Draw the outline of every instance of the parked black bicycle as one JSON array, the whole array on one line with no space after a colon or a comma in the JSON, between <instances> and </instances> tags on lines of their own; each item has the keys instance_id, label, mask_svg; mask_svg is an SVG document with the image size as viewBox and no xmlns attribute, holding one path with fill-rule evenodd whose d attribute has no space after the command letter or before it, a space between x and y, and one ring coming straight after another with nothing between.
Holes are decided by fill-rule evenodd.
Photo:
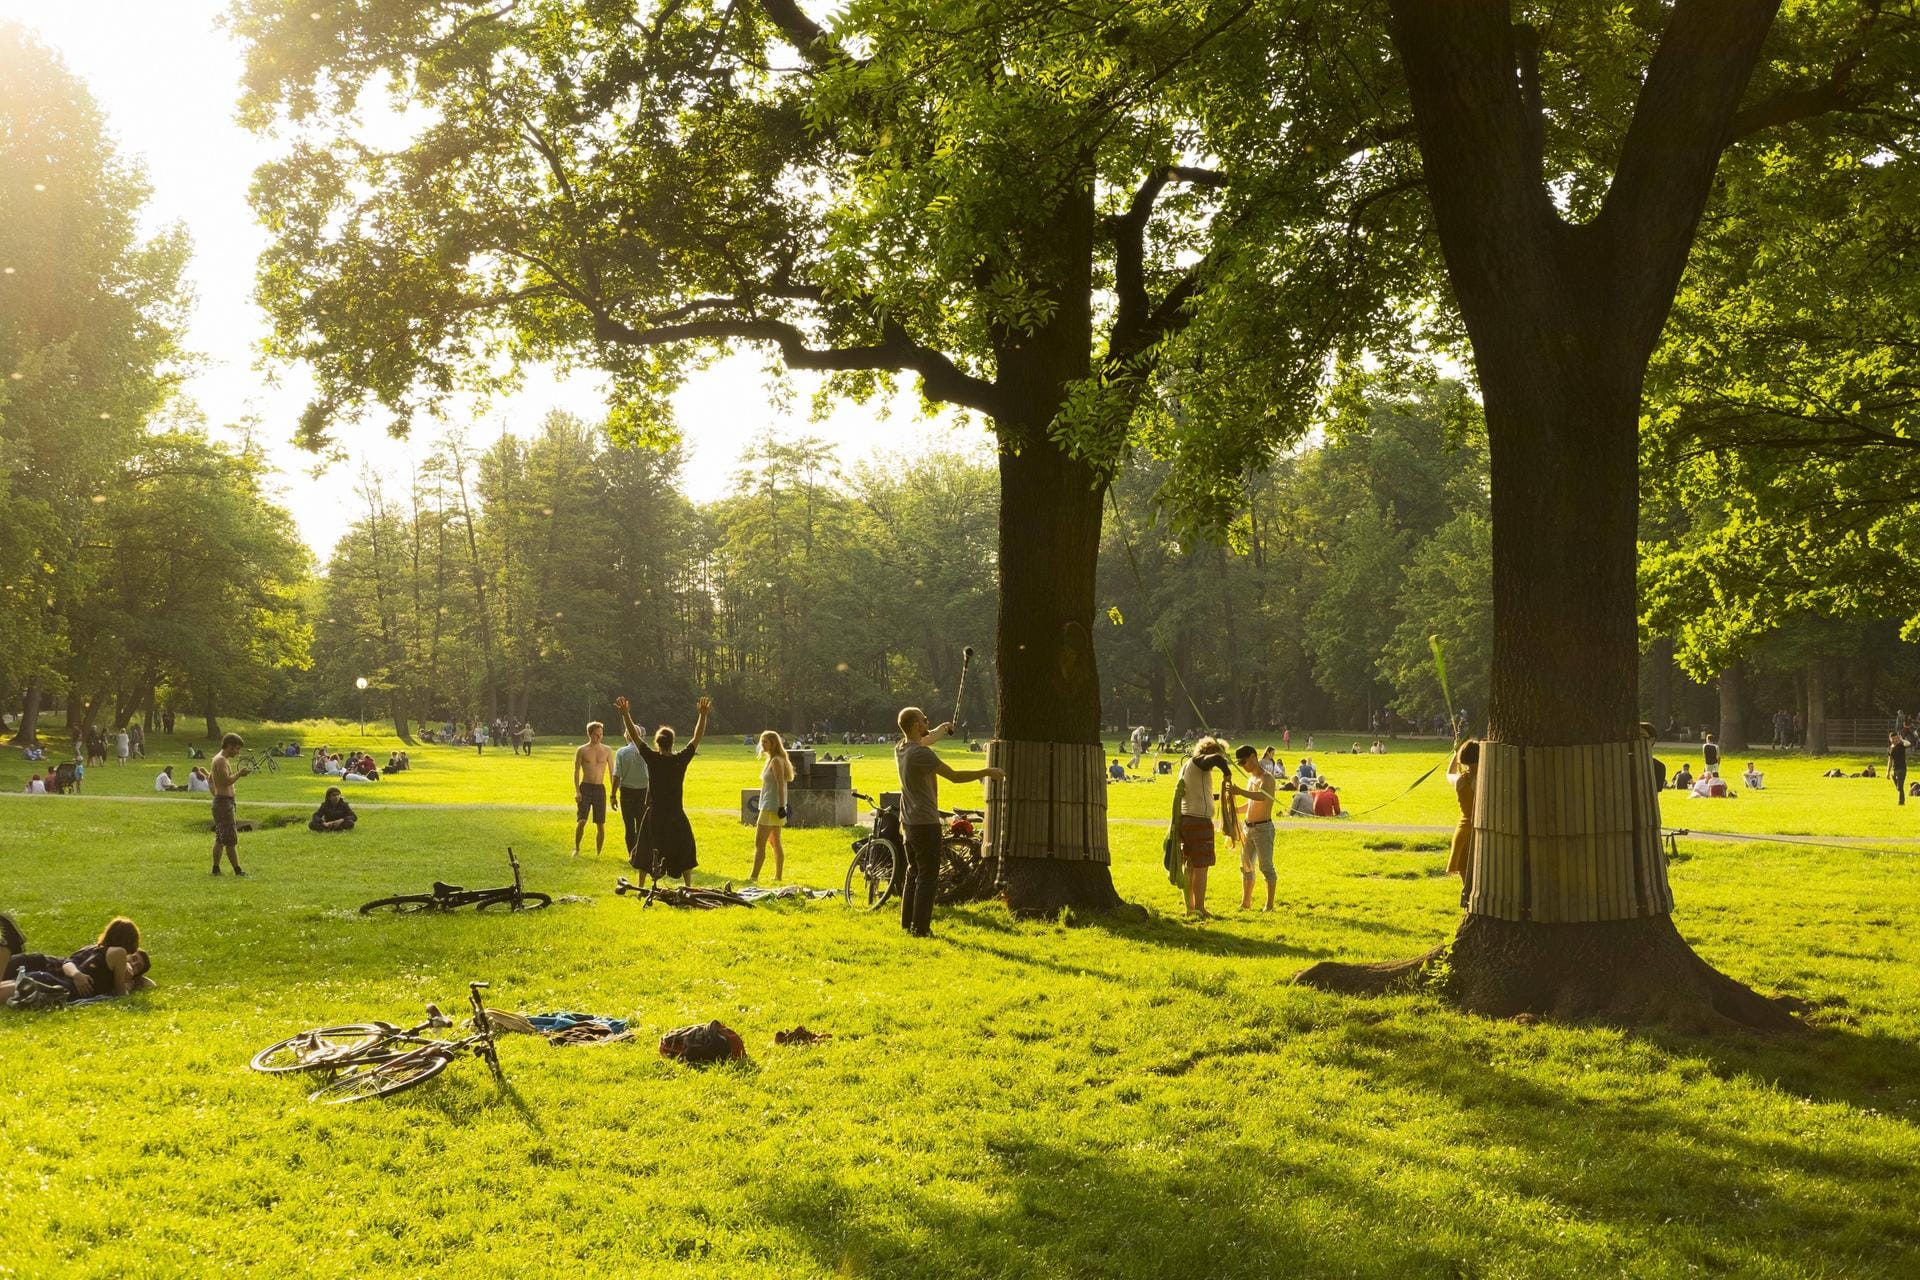
<instances>
[{"instance_id":1,"label":"parked black bicycle","mask_svg":"<svg viewBox=\"0 0 1920 1280\"><path fill-rule=\"evenodd\" d=\"M856 791L853 798L869 805L873 812L872 826L868 834L852 842L853 858L846 875L843 896L846 903L876 910L894 896L905 867L904 846L897 805L881 805L870 796Z\"/></svg>"},{"instance_id":2,"label":"parked black bicycle","mask_svg":"<svg viewBox=\"0 0 1920 1280\"><path fill-rule=\"evenodd\" d=\"M904 837L896 805L882 805L863 793L853 792L855 798L873 807L873 826L868 834L852 842L853 854L843 889L843 899L850 905L876 910L897 896L905 871ZM940 811L944 829L939 857L936 901L945 905L989 896L998 872L981 854L979 831L985 815L977 810Z\"/></svg>"},{"instance_id":3,"label":"parked black bicycle","mask_svg":"<svg viewBox=\"0 0 1920 1280\"><path fill-rule=\"evenodd\" d=\"M448 912L471 906L482 911L500 909L513 911L532 910L546 907L552 903L551 895L523 890L520 866L510 846L507 853L513 876L513 885L489 889L470 890L435 880L429 893L387 897L368 902L360 907L360 913L392 912L397 913Z\"/></svg>"},{"instance_id":4,"label":"parked black bicycle","mask_svg":"<svg viewBox=\"0 0 1920 1280\"><path fill-rule=\"evenodd\" d=\"M317 1028L283 1040L257 1053L250 1064L254 1070L272 1074L303 1072L324 1073L333 1077L309 1095L311 1101L335 1105L391 1095L425 1082L442 1072L455 1058L470 1053L485 1060L496 1079L504 1082L490 1022L480 993L489 986L484 982L469 982L472 1034L449 1039L430 1036L425 1033L452 1028L455 1024L432 1003L426 1005L427 1020L407 1029L380 1022Z\"/></svg>"}]
</instances>

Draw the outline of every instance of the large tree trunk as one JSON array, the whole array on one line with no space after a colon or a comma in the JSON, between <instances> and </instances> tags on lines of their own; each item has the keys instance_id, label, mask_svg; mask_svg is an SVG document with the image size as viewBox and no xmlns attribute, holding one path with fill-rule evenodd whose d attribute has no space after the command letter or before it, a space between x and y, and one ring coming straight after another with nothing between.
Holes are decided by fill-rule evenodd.
<instances>
[{"instance_id":1,"label":"large tree trunk","mask_svg":"<svg viewBox=\"0 0 1920 1280\"><path fill-rule=\"evenodd\" d=\"M1091 372L1093 213L1092 184L1065 199L1049 249L1059 270L1061 307L1036 331L996 334L997 382L1010 408L996 423L1000 441L999 602L996 642L997 700L995 762L1014 762L1006 781L989 787L988 853L997 855L1007 904L1015 913L1052 915L1064 909L1109 910L1119 905L1108 862L1100 721L1100 687L1092 638L1105 476L1085 461L1071 457L1051 438L1050 429L1070 387ZM1079 796L1083 820L1063 824L1063 796Z\"/></svg>"},{"instance_id":2,"label":"large tree trunk","mask_svg":"<svg viewBox=\"0 0 1920 1280\"><path fill-rule=\"evenodd\" d=\"M1576 227L1561 219L1543 179L1537 43L1502 0L1391 0L1394 42L1408 77L1433 214L1484 392L1492 467L1494 625L1489 742L1483 746L1474 816L1470 907L1450 947L1395 965L1316 964L1300 980L1340 990L1377 991L1430 974L1459 1007L1496 1016L1557 1015L1678 1024L1691 1029L1796 1026L1785 1005L1753 994L1696 958L1673 927L1648 746L1637 731L1636 555L1638 410L1645 365L1668 312L1728 129L1772 16L1772 4L1677 3L1649 67L1602 214Z\"/></svg>"},{"instance_id":3,"label":"large tree trunk","mask_svg":"<svg viewBox=\"0 0 1920 1280\"><path fill-rule=\"evenodd\" d=\"M36 678L25 691L21 721L12 740L14 745L23 746L38 745L37 729L44 696L43 682Z\"/></svg>"},{"instance_id":4,"label":"large tree trunk","mask_svg":"<svg viewBox=\"0 0 1920 1280\"><path fill-rule=\"evenodd\" d=\"M211 686L202 691L202 708L207 739L215 743L219 742L224 735L216 714L216 698Z\"/></svg>"},{"instance_id":5,"label":"large tree trunk","mask_svg":"<svg viewBox=\"0 0 1920 1280\"><path fill-rule=\"evenodd\" d=\"M1806 706L1804 724L1806 750L1813 755L1824 755L1829 751L1826 706L1826 664L1824 658L1816 657L1809 660L1806 673Z\"/></svg>"},{"instance_id":6,"label":"large tree trunk","mask_svg":"<svg viewBox=\"0 0 1920 1280\"><path fill-rule=\"evenodd\" d=\"M1744 662L1735 661L1722 671L1718 680L1719 714L1718 742L1723 752L1742 753L1749 749L1744 713L1747 695Z\"/></svg>"},{"instance_id":7,"label":"large tree trunk","mask_svg":"<svg viewBox=\"0 0 1920 1280\"><path fill-rule=\"evenodd\" d=\"M998 670L997 737L1004 742L1085 745L1093 752L1090 761L1072 765L1099 774L1099 683L1091 634L1094 609L1094 578L1102 519L1102 492L1093 469L1044 443L1001 455L1000 580L997 643ZM1105 909L1117 906L1101 824L1097 848L1017 846L999 862L1009 907L1018 913L1052 914L1066 907ZM1047 805L1052 796L1020 794L1027 781L1014 775L992 792L997 803ZM1104 801L1104 781L1096 795Z\"/></svg>"}]
</instances>

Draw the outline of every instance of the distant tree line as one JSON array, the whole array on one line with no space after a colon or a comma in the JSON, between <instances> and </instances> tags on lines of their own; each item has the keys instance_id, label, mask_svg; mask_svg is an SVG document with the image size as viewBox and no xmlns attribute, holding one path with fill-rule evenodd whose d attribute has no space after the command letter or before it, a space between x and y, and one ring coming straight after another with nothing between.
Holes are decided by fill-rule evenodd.
<instances>
[{"instance_id":1,"label":"distant tree line","mask_svg":"<svg viewBox=\"0 0 1920 1280\"><path fill-rule=\"evenodd\" d=\"M74 731L157 720L163 708L197 712L214 735L221 711L257 711L307 662L307 639L299 595L311 567L289 517L267 500L267 470L259 449L210 441L175 394L185 359L179 345L188 301L180 276L190 248L178 227L143 237L137 224L148 193L138 168L116 155L91 96L51 54L15 25L0 25L0 326L0 684L12 692L16 741L34 741L44 708L60 706Z\"/></svg>"}]
</instances>

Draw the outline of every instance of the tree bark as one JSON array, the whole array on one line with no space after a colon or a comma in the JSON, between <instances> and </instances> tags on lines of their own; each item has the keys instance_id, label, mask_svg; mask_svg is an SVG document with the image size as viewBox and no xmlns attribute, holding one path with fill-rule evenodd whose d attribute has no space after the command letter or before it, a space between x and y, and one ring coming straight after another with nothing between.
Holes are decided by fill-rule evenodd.
<instances>
[{"instance_id":1,"label":"tree bark","mask_svg":"<svg viewBox=\"0 0 1920 1280\"><path fill-rule=\"evenodd\" d=\"M217 744L224 735L216 713L216 697L210 687L202 691L202 707L207 738Z\"/></svg>"},{"instance_id":2,"label":"tree bark","mask_svg":"<svg viewBox=\"0 0 1920 1280\"><path fill-rule=\"evenodd\" d=\"M1513 810L1483 804L1474 842L1475 913L1466 915L1445 955L1444 992L1463 1008L1482 1012L1775 1029L1795 1025L1783 1008L1715 972L1689 950L1668 919L1662 866L1656 891L1607 898L1599 886L1649 874L1619 859L1656 836L1657 810L1631 806L1632 842L1611 839L1596 805L1564 810L1543 793L1538 817L1527 784L1529 761L1559 769L1573 747L1606 754L1637 740L1636 548L1638 411L1645 367L1672 301L1731 121L1777 5L1773 0L1678 0L1653 57L1600 215L1576 227L1561 219L1542 175L1540 104L1529 42L1518 39L1507 0L1390 0L1393 39L1408 79L1436 229L1470 338L1484 396L1492 466L1494 627L1489 735L1515 786ZM1339 990L1376 990L1438 974L1437 953L1389 966L1315 965L1298 980ZM1490 860L1540 869L1491 914L1480 913ZM1569 876L1569 848L1590 842L1592 880ZM1537 895L1543 881L1561 891L1551 904Z\"/></svg>"},{"instance_id":3,"label":"tree bark","mask_svg":"<svg viewBox=\"0 0 1920 1280\"><path fill-rule=\"evenodd\" d=\"M1063 449L1050 432L1070 386L1091 373L1094 206L1092 183L1065 199L1046 249L1062 306L1033 332L996 332L997 384L1008 410L995 420L999 442L1000 497L996 736L1005 741L1100 745L1100 686L1092 638L1105 474ZM1073 857L1003 856L999 867L1008 907L1018 914L1053 915L1066 908L1107 911L1119 905L1103 844L1096 859L1076 850ZM1020 796L1025 804L1047 803L1048 797ZM1105 787L1095 765L1092 783ZM1012 788L1016 778L995 786Z\"/></svg>"},{"instance_id":4,"label":"tree bark","mask_svg":"<svg viewBox=\"0 0 1920 1280\"><path fill-rule=\"evenodd\" d=\"M1816 657L1809 660L1806 672L1806 711L1804 725L1806 750L1813 755L1824 755L1828 753L1828 730L1826 708L1826 664L1824 658Z\"/></svg>"},{"instance_id":5,"label":"tree bark","mask_svg":"<svg viewBox=\"0 0 1920 1280\"><path fill-rule=\"evenodd\" d=\"M1718 681L1719 711L1718 742L1723 752L1741 753L1750 749L1745 727L1746 675L1744 662L1736 661L1723 670Z\"/></svg>"},{"instance_id":6,"label":"tree bark","mask_svg":"<svg viewBox=\"0 0 1920 1280\"><path fill-rule=\"evenodd\" d=\"M44 696L43 683L36 678L25 691L21 721L12 740L13 744L19 746L38 746L37 729Z\"/></svg>"}]
</instances>

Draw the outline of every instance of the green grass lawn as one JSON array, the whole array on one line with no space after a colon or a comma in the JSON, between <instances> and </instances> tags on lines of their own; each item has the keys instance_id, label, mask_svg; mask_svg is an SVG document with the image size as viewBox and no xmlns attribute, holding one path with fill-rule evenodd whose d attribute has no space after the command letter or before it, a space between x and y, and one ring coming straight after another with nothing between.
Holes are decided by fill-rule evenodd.
<instances>
[{"instance_id":1,"label":"green grass lawn","mask_svg":"<svg viewBox=\"0 0 1920 1280\"><path fill-rule=\"evenodd\" d=\"M248 880L208 877L205 797L142 804L0 797L0 899L38 944L68 950L121 910L145 928L159 989L120 1003L40 1015L0 1010L0 1276L407 1275L1324 1276L1911 1276L1920 1272L1920 859L1903 852L1695 842L1672 868L1680 928L1709 959L1746 980L1821 1002L1817 1031L1792 1041L1698 1040L1463 1018L1420 996L1359 1003L1287 984L1315 959L1405 956L1444 938L1458 911L1437 840L1302 824L1281 836L1281 910L1238 916L1230 867L1214 886L1215 925L1181 923L1148 820L1113 825L1116 882L1153 915L1135 924L1018 924L993 904L941 911L932 942L909 943L891 920L830 902L705 913L642 908L611 893L616 860L571 859L568 803L567 748L549 744L531 760L421 747L418 772L360 791L362 829L340 837L272 824L242 837ZM487 979L498 1007L583 1009L636 1019L639 1043L567 1049L504 1039L505 1093L472 1061L403 1097L336 1109L310 1105L300 1084L247 1071L254 1050L311 1024L415 1017L426 999L459 1008L468 978ZM1790 756L1767 764L1777 790L1714 806L1723 830L1738 819L1854 834L1908 834L1885 783L1827 782ZM447 880L498 884L512 843L532 888L593 898L520 918L361 919L358 902ZM690 776L704 874L744 875L751 833L725 816L755 772L738 739L707 751ZM699 1071L657 1057L659 1032L714 1016L746 1036L750 1065ZM1438 756L1402 751L1326 762L1356 809L1390 798ZM325 783L299 771L243 782L243 817L303 817ZM789 880L838 885L850 832L790 832ZM1377 821L1450 822L1451 796L1433 779ZM90 775L90 795L148 793L159 758ZM1157 820L1169 797L1164 782L1113 788L1116 816ZM836 1037L811 1049L775 1048L773 1031L802 1022ZM886 785L884 749L865 748L859 785ZM9 754L0 789L27 771Z\"/></svg>"}]
</instances>

